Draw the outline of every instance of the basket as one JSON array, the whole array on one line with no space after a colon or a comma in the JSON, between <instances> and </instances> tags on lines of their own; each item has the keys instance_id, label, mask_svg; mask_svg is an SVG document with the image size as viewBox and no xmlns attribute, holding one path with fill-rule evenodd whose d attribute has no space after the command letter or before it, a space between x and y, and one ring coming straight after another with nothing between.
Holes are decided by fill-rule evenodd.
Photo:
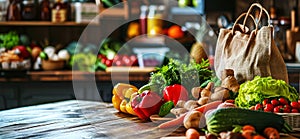
<instances>
[{"instance_id":1,"label":"basket","mask_svg":"<svg viewBox=\"0 0 300 139\"><path fill-rule=\"evenodd\" d=\"M45 70L58 70L63 69L65 65L65 61L63 60L54 61L50 60L43 60L42 63L42 69Z\"/></svg>"},{"instance_id":2,"label":"basket","mask_svg":"<svg viewBox=\"0 0 300 139\"><path fill-rule=\"evenodd\" d=\"M281 115L286 122L292 127L293 131L300 131L300 113L276 113L280 115Z\"/></svg>"}]
</instances>

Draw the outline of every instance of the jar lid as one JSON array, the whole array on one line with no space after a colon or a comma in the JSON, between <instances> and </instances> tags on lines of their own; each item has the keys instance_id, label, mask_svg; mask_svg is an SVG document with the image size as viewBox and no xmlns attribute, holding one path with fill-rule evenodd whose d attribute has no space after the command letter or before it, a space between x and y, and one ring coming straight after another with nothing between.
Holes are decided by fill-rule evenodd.
<instances>
[{"instance_id":1,"label":"jar lid","mask_svg":"<svg viewBox=\"0 0 300 139\"><path fill-rule=\"evenodd\" d=\"M279 24L282 25L290 25L291 23L291 21L289 17L280 17L279 20Z\"/></svg>"},{"instance_id":2,"label":"jar lid","mask_svg":"<svg viewBox=\"0 0 300 139\"><path fill-rule=\"evenodd\" d=\"M34 0L23 0L23 2L22 3L26 5L27 4L34 4Z\"/></svg>"}]
</instances>

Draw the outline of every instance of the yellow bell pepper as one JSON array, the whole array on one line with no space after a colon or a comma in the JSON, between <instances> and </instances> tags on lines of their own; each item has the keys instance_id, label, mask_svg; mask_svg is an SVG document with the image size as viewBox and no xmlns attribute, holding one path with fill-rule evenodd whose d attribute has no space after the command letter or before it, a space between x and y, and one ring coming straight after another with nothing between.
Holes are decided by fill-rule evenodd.
<instances>
[{"instance_id":1,"label":"yellow bell pepper","mask_svg":"<svg viewBox=\"0 0 300 139\"><path fill-rule=\"evenodd\" d=\"M118 84L114 86L113 90L112 94L113 93L112 101L114 108L115 108L121 112L126 113L133 115L135 115L135 113L132 108L131 105L131 100L132 96L136 95L138 90L138 88L132 85L124 83L118 83Z\"/></svg>"},{"instance_id":2,"label":"yellow bell pepper","mask_svg":"<svg viewBox=\"0 0 300 139\"><path fill-rule=\"evenodd\" d=\"M115 109L119 110L120 112L120 105L122 100L116 95L113 95L112 98L112 103Z\"/></svg>"},{"instance_id":3,"label":"yellow bell pepper","mask_svg":"<svg viewBox=\"0 0 300 139\"><path fill-rule=\"evenodd\" d=\"M124 113L128 113L126 109L126 105L127 103L126 99L123 99L120 104L120 111Z\"/></svg>"}]
</instances>

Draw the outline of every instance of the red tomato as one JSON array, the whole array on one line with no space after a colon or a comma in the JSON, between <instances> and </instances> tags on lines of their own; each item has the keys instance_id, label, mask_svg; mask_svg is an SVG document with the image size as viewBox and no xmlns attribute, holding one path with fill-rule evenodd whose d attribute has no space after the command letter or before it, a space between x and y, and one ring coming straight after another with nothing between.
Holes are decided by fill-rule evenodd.
<instances>
[{"instance_id":1,"label":"red tomato","mask_svg":"<svg viewBox=\"0 0 300 139\"><path fill-rule=\"evenodd\" d=\"M106 56L102 54L98 54L98 58L99 58L101 59L106 58Z\"/></svg>"},{"instance_id":2,"label":"red tomato","mask_svg":"<svg viewBox=\"0 0 300 139\"><path fill-rule=\"evenodd\" d=\"M116 61L115 62L114 60L113 65L118 66L122 66L122 62L119 60Z\"/></svg>"},{"instance_id":3,"label":"red tomato","mask_svg":"<svg viewBox=\"0 0 300 139\"><path fill-rule=\"evenodd\" d=\"M276 99L272 99L271 102L272 105L275 106L279 105L279 101Z\"/></svg>"},{"instance_id":4,"label":"red tomato","mask_svg":"<svg viewBox=\"0 0 300 139\"><path fill-rule=\"evenodd\" d=\"M279 106L275 106L277 107L274 107L273 111L274 113L278 113L282 112L281 107Z\"/></svg>"},{"instance_id":5,"label":"red tomato","mask_svg":"<svg viewBox=\"0 0 300 139\"><path fill-rule=\"evenodd\" d=\"M101 63L105 64L105 63L107 59L106 58L102 58L101 61Z\"/></svg>"},{"instance_id":6,"label":"red tomato","mask_svg":"<svg viewBox=\"0 0 300 139\"><path fill-rule=\"evenodd\" d=\"M131 61L128 55L124 55L122 58L122 60L125 66L131 66Z\"/></svg>"},{"instance_id":7,"label":"red tomato","mask_svg":"<svg viewBox=\"0 0 300 139\"><path fill-rule=\"evenodd\" d=\"M132 64L130 65L137 65L138 64L138 60L136 55L132 55L128 58L130 58Z\"/></svg>"},{"instance_id":8,"label":"red tomato","mask_svg":"<svg viewBox=\"0 0 300 139\"><path fill-rule=\"evenodd\" d=\"M291 108L291 113L298 113L299 112L298 109L293 108L292 110Z\"/></svg>"},{"instance_id":9,"label":"red tomato","mask_svg":"<svg viewBox=\"0 0 300 139\"><path fill-rule=\"evenodd\" d=\"M108 67L111 67L113 62L113 60L106 59L108 60L105 61L105 65Z\"/></svg>"},{"instance_id":10,"label":"red tomato","mask_svg":"<svg viewBox=\"0 0 300 139\"><path fill-rule=\"evenodd\" d=\"M289 104L288 103L288 101L284 98L282 97L278 99L279 103L283 105Z\"/></svg>"},{"instance_id":11,"label":"red tomato","mask_svg":"<svg viewBox=\"0 0 300 139\"><path fill-rule=\"evenodd\" d=\"M263 109L263 105L261 104L256 104L254 109L257 110L262 110Z\"/></svg>"},{"instance_id":12,"label":"red tomato","mask_svg":"<svg viewBox=\"0 0 300 139\"><path fill-rule=\"evenodd\" d=\"M291 111L291 106L287 104L285 106L284 104L283 111L285 113L290 113Z\"/></svg>"},{"instance_id":13,"label":"red tomato","mask_svg":"<svg viewBox=\"0 0 300 139\"><path fill-rule=\"evenodd\" d=\"M290 105L292 108L299 109L300 108L300 104L298 102L294 101L290 103Z\"/></svg>"},{"instance_id":14,"label":"red tomato","mask_svg":"<svg viewBox=\"0 0 300 139\"><path fill-rule=\"evenodd\" d=\"M269 99L264 99L262 103L264 107L265 106L267 106L265 105L269 103Z\"/></svg>"},{"instance_id":15,"label":"red tomato","mask_svg":"<svg viewBox=\"0 0 300 139\"><path fill-rule=\"evenodd\" d=\"M113 59L115 61L120 60L122 56L118 54L116 54Z\"/></svg>"},{"instance_id":16,"label":"red tomato","mask_svg":"<svg viewBox=\"0 0 300 139\"><path fill-rule=\"evenodd\" d=\"M272 112L274 108L275 107L271 104L266 104L264 110L266 112Z\"/></svg>"}]
</instances>

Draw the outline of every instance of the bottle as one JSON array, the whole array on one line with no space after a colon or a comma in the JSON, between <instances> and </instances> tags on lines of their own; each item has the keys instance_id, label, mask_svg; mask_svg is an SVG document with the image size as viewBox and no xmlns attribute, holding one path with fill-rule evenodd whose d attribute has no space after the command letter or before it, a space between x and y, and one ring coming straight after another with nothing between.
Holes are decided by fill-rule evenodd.
<instances>
[{"instance_id":1,"label":"bottle","mask_svg":"<svg viewBox=\"0 0 300 139\"><path fill-rule=\"evenodd\" d=\"M49 0L42 0L40 4L40 20L45 21L50 21L51 19L51 11L50 4Z\"/></svg>"},{"instance_id":2,"label":"bottle","mask_svg":"<svg viewBox=\"0 0 300 139\"><path fill-rule=\"evenodd\" d=\"M10 4L8 5L7 12L6 20L9 21L20 21L21 19L21 15L20 8L19 4L17 0L10 0Z\"/></svg>"},{"instance_id":3,"label":"bottle","mask_svg":"<svg viewBox=\"0 0 300 139\"><path fill-rule=\"evenodd\" d=\"M63 0L63 6L66 10L66 21L71 21L72 15L71 17L72 12L71 9L72 11L71 5L69 1L70 0Z\"/></svg>"},{"instance_id":4,"label":"bottle","mask_svg":"<svg viewBox=\"0 0 300 139\"><path fill-rule=\"evenodd\" d=\"M141 34L147 34L147 15L148 7L146 5L142 5L140 9L141 13L140 14L140 20Z\"/></svg>"},{"instance_id":5,"label":"bottle","mask_svg":"<svg viewBox=\"0 0 300 139\"><path fill-rule=\"evenodd\" d=\"M50 21L55 22L65 22L67 18L67 11L63 3L62 4L62 0L56 0L53 6L51 14L52 14L52 20Z\"/></svg>"},{"instance_id":6,"label":"bottle","mask_svg":"<svg viewBox=\"0 0 300 139\"><path fill-rule=\"evenodd\" d=\"M23 0L22 5L22 9L21 13L22 17L22 20L27 21L31 21L36 20L37 10L34 0Z\"/></svg>"},{"instance_id":7,"label":"bottle","mask_svg":"<svg viewBox=\"0 0 300 139\"><path fill-rule=\"evenodd\" d=\"M150 5L149 9L149 13L147 19L147 33L149 37L154 36L160 34L162 34L162 29L163 19L162 21L163 16L163 12L165 8L163 5L159 6L154 5Z\"/></svg>"}]
</instances>

